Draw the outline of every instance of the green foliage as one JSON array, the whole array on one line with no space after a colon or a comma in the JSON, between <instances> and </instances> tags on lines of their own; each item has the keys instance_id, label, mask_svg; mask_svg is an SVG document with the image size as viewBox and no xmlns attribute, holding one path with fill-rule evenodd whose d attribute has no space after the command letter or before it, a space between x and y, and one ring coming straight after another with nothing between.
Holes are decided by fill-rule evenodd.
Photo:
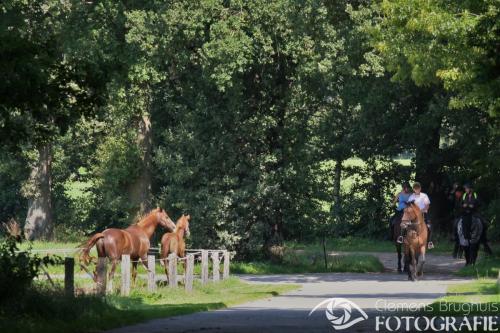
<instances>
[{"instance_id":1,"label":"green foliage","mask_svg":"<svg viewBox=\"0 0 500 333\"><path fill-rule=\"evenodd\" d=\"M58 262L58 258L54 257L50 258L46 257L41 258L37 255L33 255L28 251L18 251L18 246L20 239L12 236L8 236L0 240L0 265L2 268L0 271L0 308L4 308L8 304L14 299L22 295L31 285L33 280L39 273L40 265L54 264Z\"/></svg>"},{"instance_id":2,"label":"green foliage","mask_svg":"<svg viewBox=\"0 0 500 333\"><path fill-rule=\"evenodd\" d=\"M53 151L52 200L58 238L75 239L109 226L126 226L136 217L138 205L133 199L143 178L148 198L139 204L164 206L174 219L184 211L192 215L192 247L235 249L240 257L259 258L287 240L312 241L318 238L351 235L378 236L385 232L387 218L392 213L390 201L403 180L416 179L424 183L424 191L431 190L432 210L445 231L450 220L442 195L453 181L477 180L477 188L484 202L484 214L493 221L492 237L498 237L498 189L491 185L498 183L498 123L492 116L498 102L495 54L497 4L490 0L462 3L387 1L373 3L368 1L211 1L136 2L104 1L93 3L70 1L49 1L44 5L31 1L8 1L0 5L0 36L7 46L0 51L1 82L0 123L2 141L22 152L14 157L2 151L0 161L0 187L7 189L0 194L0 218L24 218L28 194L37 192L26 180L30 172L24 167L38 144L51 141ZM142 119L151 119L152 140L141 141ZM413 158L411 165L401 165L393 161L402 152ZM363 165L349 164L356 157Z\"/></svg>"},{"instance_id":3,"label":"green foliage","mask_svg":"<svg viewBox=\"0 0 500 333\"><path fill-rule=\"evenodd\" d=\"M375 47L386 57L389 70L393 71L397 79L411 78L417 85L441 84L448 90L455 93L450 102L451 107L459 108L476 107L489 112L494 116L498 116L500 83L498 75L498 57L495 48L499 40L498 20L500 11L500 6L497 0L490 0L455 2L425 1L383 1L377 6L381 15L373 30L375 37Z\"/></svg>"}]
</instances>

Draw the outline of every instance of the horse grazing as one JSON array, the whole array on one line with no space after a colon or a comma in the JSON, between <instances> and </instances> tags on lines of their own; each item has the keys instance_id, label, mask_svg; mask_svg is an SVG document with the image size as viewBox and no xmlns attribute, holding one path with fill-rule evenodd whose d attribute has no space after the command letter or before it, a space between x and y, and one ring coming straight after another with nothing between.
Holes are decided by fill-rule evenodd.
<instances>
[{"instance_id":1,"label":"horse grazing","mask_svg":"<svg viewBox=\"0 0 500 333\"><path fill-rule=\"evenodd\" d=\"M422 213L418 206L413 202L409 202L407 207L404 209L404 213L401 222L407 224L407 232L404 241L405 267L406 265L408 268L408 280L415 281L419 277L423 277L423 267L425 262L425 258L428 236L428 230Z\"/></svg>"},{"instance_id":2,"label":"horse grazing","mask_svg":"<svg viewBox=\"0 0 500 333\"><path fill-rule=\"evenodd\" d=\"M160 263L164 266L166 274L168 278L168 267L167 258L171 253L175 253L179 257L185 257L185 245L184 236L189 237L190 233L189 226L190 215L183 215L178 219L175 231L166 233L162 236L161 243Z\"/></svg>"},{"instance_id":3,"label":"horse grazing","mask_svg":"<svg viewBox=\"0 0 500 333\"><path fill-rule=\"evenodd\" d=\"M92 260L89 254L92 247L96 245L98 257L107 257L111 259L112 265L109 275L109 279L113 278L117 264L123 254L128 254L133 262L132 267L132 276L134 283L136 277L139 258L147 270L147 254L150 247L150 239L157 227L159 225L168 230L175 230L175 225L163 208L156 208L144 217L137 223L123 230L114 228L107 229L100 233L94 235L86 243L82 244L83 248L81 252L80 260L84 265L88 265ZM96 279L96 274L94 271L94 279Z\"/></svg>"}]
</instances>

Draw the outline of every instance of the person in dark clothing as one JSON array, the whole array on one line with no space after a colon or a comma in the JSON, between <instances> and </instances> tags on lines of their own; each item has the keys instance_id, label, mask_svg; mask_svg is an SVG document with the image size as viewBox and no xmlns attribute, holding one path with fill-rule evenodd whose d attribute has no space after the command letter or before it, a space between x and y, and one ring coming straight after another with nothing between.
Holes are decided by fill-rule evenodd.
<instances>
[{"instance_id":1,"label":"person in dark clothing","mask_svg":"<svg viewBox=\"0 0 500 333\"><path fill-rule=\"evenodd\" d=\"M455 183L452 190L451 190L448 198L450 202L451 211L452 211L453 239L454 243L453 258L462 258L463 254L462 246L461 248L460 244L459 239L457 232L457 224L460 219L462 211L461 204L463 195L465 191L463 187L457 183Z\"/></svg>"},{"instance_id":2,"label":"person in dark clothing","mask_svg":"<svg viewBox=\"0 0 500 333\"><path fill-rule=\"evenodd\" d=\"M474 216L480 220L482 225L482 232L480 240L478 245L483 244L485 252L489 255L491 255L492 251L488 243L487 238L487 233L488 223L486 219L479 213L478 208L480 207L481 203L477 194L474 190L471 183L464 184L465 192L462 197L461 204L462 209L464 214L470 214Z\"/></svg>"}]
</instances>

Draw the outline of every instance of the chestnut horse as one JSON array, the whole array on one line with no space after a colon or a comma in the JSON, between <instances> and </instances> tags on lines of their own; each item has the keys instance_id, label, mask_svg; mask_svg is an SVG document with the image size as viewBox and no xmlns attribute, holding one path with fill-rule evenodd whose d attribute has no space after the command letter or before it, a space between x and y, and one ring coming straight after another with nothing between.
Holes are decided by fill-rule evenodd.
<instances>
[{"instance_id":1,"label":"chestnut horse","mask_svg":"<svg viewBox=\"0 0 500 333\"><path fill-rule=\"evenodd\" d=\"M413 202L409 202L404 211L402 222L408 224L407 229L406 236L404 240L405 266L408 266L408 280L415 281L419 277L423 277L423 267L425 262L425 258L428 236L428 230L422 213L418 206Z\"/></svg>"},{"instance_id":2,"label":"chestnut horse","mask_svg":"<svg viewBox=\"0 0 500 333\"><path fill-rule=\"evenodd\" d=\"M162 237L161 244L160 262L164 267L168 279L168 264L166 260L170 253L175 253L179 257L185 257L185 245L184 236L189 237L190 233L189 226L190 215L185 215L183 214L178 220L176 224L176 228L174 232L165 233Z\"/></svg>"},{"instance_id":3,"label":"chestnut horse","mask_svg":"<svg viewBox=\"0 0 500 333\"><path fill-rule=\"evenodd\" d=\"M158 208L153 210L137 223L123 230L113 228L107 229L100 233L97 233L84 244L81 253L80 259L83 264L88 265L92 259L89 254L92 247L96 245L98 257L107 257L112 261L112 265L109 275L110 281L113 277L117 264L123 254L129 254L132 262L132 276L134 283L136 277L139 258L147 270L147 254L150 247L150 239L159 224L167 230L175 231L175 225L163 208ZM97 275L94 271L94 279Z\"/></svg>"}]
</instances>

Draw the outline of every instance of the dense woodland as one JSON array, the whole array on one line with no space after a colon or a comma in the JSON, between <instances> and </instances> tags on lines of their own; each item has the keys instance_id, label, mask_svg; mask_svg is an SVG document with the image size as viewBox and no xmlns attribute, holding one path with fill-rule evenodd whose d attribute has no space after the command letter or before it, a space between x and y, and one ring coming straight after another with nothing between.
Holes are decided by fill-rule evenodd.
<instances>
[{"instance_id":1,"label":"dense woodland","mask_svg":"<svg viewBox=\"0 0 500 333\"><path fill-rule=\"evenodd\" d=\"M367 1L273 0L183 0L157 1L3 0L0 9L0 221L19 220L28 239L79 239L108 227L128 225L149 208L163 206L174 220L184 211L192 215L191 245L234 249L242 256L267 250L285 240L309 241L320 237L383 236L393 207L390 201L403 180L419 180L430 197L432 219L445 235L451 229L449 191L453 182L473 181L483 203L482 212L492 223L490 237L500 239L499 135L500 41L498 0L453 1L415 0ZM397 157L411 157L411 163L400 163Z\"/></svg>"}]
</instances>

